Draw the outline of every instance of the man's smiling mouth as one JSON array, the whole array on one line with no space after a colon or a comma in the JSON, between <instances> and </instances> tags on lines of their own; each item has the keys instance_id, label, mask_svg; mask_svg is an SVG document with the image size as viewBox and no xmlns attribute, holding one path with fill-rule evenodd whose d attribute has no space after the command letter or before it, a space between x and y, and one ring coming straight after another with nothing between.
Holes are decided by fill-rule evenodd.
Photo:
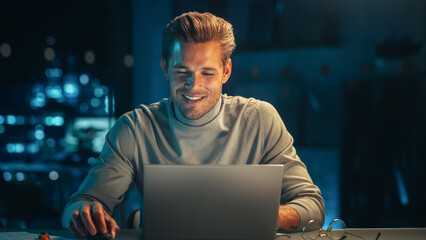
<instances>
[{"instance_id":1,"label":"man's smiling mouth","mask_svg":"<svg viewBox=\"0 0 426 240\"><path fill-rule=\"evenodd\" d=\"M186 99L193 100L193 101L198 100L204 97L193 97L183 94L183 95Z\"/></svg>"}]
</instances>

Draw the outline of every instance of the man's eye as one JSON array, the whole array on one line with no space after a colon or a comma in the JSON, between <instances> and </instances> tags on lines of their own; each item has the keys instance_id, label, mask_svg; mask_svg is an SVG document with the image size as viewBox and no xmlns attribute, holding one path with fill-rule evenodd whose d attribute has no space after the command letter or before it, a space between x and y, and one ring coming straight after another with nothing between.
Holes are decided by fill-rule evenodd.
<instances>
[{"instance_id":1,"label":"man's eye","mask_svg":"<svg viewBox=\"0 0 426 240\"><path fill-rule=\"evenodd\" d=\"M215 73L210 73L206 72L202 74L205 76L213 76L214 74Z\"/></svg>"},{"instance_id":2,"label":"man's eye","mask_svg":"<svg viewBox=\"0 0 426 240\"><path fill-rule=\"evenodd\" d=\"M190 74L190 72L188 71L176 71L176 74L181 75L185 75L186 76Z\"/></svg>"}]
</instances>

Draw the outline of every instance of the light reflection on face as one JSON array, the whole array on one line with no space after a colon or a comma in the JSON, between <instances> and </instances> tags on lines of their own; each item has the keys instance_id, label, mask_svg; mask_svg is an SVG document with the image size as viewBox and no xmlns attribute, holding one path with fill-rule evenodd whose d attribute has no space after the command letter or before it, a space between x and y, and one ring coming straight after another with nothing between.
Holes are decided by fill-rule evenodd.
<instances>
[{"instance_id":1,"label":"light reflection on face","mask_svg":"<svg viewBox=\"0 0 426 240\"><path fill-rule=\"evenodd\" d=\"M232 65L230 59L224 68L221 58L221 49L219 43L214 41L203 43L185 43L175 42L167 66L165 66L165 61L162 61L162 67L165 75L168 80L171 99L185 118L194 120L200 118L213 108L220 98L222 90L222 85L227 82L231 73Z\"/></svg>"}]
</instances>

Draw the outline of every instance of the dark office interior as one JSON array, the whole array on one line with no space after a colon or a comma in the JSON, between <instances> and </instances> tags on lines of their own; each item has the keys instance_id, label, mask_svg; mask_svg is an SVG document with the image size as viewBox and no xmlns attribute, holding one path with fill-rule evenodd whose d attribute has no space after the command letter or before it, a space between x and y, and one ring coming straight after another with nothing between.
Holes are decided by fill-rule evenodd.
<instances>
[{"instance_id":1,"label":"dark office interior","mask_svg":"<svg viewBox=\"0 0 426 240\"><path fill-rule=\"evenodd\" d=\"M56 1L50 0L30 1L2 1L0 9L0 218L5 228L60 228L61 213L72 193L76 191L102 147L106 133L120 115L142 104L156 102L168 96L168 84L160 68L162 30L171 19L187 11L211 12L228 20L234 27L237 47L232 57L233 68L231 78L224 87L224 94L252 97L270 102L279 112L287 128L294 138L297 151L316 184L320 187L326 206L326 225L334 218L342 218L349 227L426 227L426 199L426 35L426 0L208 0L197 1L183 0L90 0ZM122 203L115 208L114 216L120 226L131 211L139 206L139 194L131 188Z\"/></svg>"}]
</instances>

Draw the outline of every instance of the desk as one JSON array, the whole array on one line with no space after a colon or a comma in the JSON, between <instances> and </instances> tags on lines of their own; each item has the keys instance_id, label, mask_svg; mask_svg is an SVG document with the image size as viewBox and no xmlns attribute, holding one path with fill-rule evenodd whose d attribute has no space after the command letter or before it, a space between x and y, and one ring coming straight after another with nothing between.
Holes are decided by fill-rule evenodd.
<instances>
[{"instance_id":1,"label":"desk","mask_svg":"<svg viewBox=\"0 0 426 240\"><path fill-rule=\"evenodd\" d=\"M355 234L363 237L369 240L375 240L378 232L382 233L380 234L379 240L426 240L426 228L376 228L354 229L348 228L347 232ZM67 238L73 239L77 239L70 231L66 230L36 230L32 229L22 230L6 230L4 229L0 232L27 232L36 234L43 231L47 232L51 235L60 236ZM119 233L115 239L118 240L137 240L142 239L142 233L140 230L126 229L122 229ZM288 239L297 240L303 240L300 232L298 233L289 234L283 235L278 235L275 240L284 240ZM360 240L360 238L349 235L344 240ZM318 238L318 240L327 240L327 238Z\"/></svg>"},{"instance_id":2,"label":"desk","mask_svg":"<svg viewBox=\"0 0 426 240\"><path fill-rule=\"evenodd\" d=\"M380 240L426 240L426 228L356 228L358 229L352 228L348 228L346 232L357 235L369 240L375 240L379 232L381 233L379 239ZM291 234L289 239L287 236L277 236L276 240L294 239L295 240L303 240L301 233L295 233ZM347 234L345 240L361 240L361 238ZM325 240L329 238L318 238L318 240ZM341 231L340 229L335 231Z\"/></svg>"}]
</instances>

